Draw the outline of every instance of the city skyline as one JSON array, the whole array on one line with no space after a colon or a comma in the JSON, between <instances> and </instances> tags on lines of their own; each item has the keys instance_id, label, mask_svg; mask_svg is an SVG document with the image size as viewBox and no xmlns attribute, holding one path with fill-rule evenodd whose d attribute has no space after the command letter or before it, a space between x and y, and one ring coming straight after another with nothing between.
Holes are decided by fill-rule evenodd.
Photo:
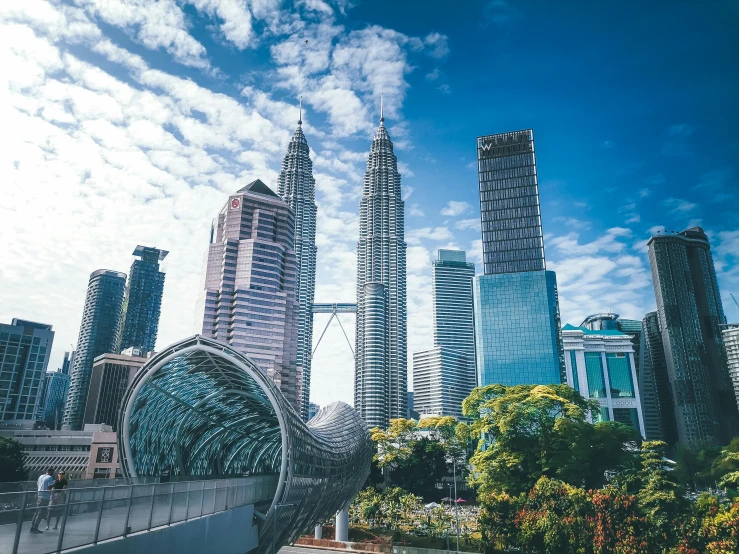
<instances>
[{"instance_id":1,"label":"city skyline","mask_svg":"<svg viewBox=\"0 0 739 554\"><path fill-rule=\"evenodd\" d=\"M375 130L380 91L385 93L387 120L399 154L407 211L409 352L432 345L430 263L439 247L465 248L481 273L479 219L472 139L479 134L531 127L535 129L548 267L557 271L562 321L579 322L585 315L609 309L638 320L656 308L646 254L646 239L659 227L680 231L697 219L710 235L727 320L739 322L739 312L727 294L739 291L739 227L730 182L737 173L736 114L725 108L737 91L735 38L728 34L730 18L687 6L665 11L658 1L640 10L636 19L628 7L606 19L623 24L623 33L636 37L623 47L638 63L623 63L615 73L595 61L611 54L615 38L588 7L577 15L558 13L553 6L500 2L407 16L410 7L364 4L330 13L298 8L300 31L268 22L265 13L255 13L252 34L236 37L210 13L182 13L182 43L166 42L162 28L147 42L138 23L103 10L69 8L40 3L53 17L42 20L22 4L0 14L7 35L30 49L9 53L9 122L21 134L7 146L2 182L10 184L0 200L4 224L1 278L7 292L0 300L0 321L15 317L50 322L57 333L50 367L57 367L77 336L88 274L99 267L128 268L131 244L155 244L170 251L158 344L160 348L188 335L210 221L230 193L259 177L275 191L281 158L294 128L298 95L307 103L304 129L313 149L318 210L316 302L353 301L358 192L368 139ZM313 363L314 382L332 384L312 401L352 400L351 354L340 329L330 327ZM529 50L508 47L522 31L538 37ZM500 53L484 58L471 46L483 37ZM552 40L554 29L584 28L563 42ZM373 43L380 57L375 64L355 54ZM690 58L675 38L693 30ZM532 73L547 81L547 87L529 87ZM652 79L656 68L665 68L658 84ZM573 60L560 68L552 58ZM317 315L319 329L329 316Z\"/></svg>"}]
</instances>

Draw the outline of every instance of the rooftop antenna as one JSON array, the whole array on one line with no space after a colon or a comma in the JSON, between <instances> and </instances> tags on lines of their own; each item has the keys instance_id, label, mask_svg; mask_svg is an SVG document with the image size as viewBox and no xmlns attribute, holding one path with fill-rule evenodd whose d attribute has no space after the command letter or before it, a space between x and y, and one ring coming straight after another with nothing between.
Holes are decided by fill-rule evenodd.
<instances>
[{"instance_id":1,"label":"rooftop antenna","mask_svg":"<svg viewBox=\"0 0 739 554\"><path fill-rule=\"evenodd\" d=\"M302 125L302 95L300 96L299 105L299 116L298 125Z\"/></svg>"},{"instance_id":2,"label":"rooftop antenna","mask_svg":"<svg viewBox=\"0 0 739 554\"><path fill-rule=\"evenodd\" d=\"M384 95L385 94L381 93L381 97L380 116L380 123L382 124L384 121L383 107L384 101Z\"/></svg>"}]
</instances>

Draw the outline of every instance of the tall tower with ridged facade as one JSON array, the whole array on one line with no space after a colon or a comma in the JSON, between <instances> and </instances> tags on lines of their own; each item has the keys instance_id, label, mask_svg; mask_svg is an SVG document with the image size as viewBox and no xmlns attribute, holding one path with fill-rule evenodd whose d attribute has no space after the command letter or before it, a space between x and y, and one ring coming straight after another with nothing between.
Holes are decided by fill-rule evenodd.
<instances>
[{"instance_id":1,"label":"tall tower with ridged facade","mask_svg":"<svg viewBox=\"0 0 739 554\"><path fill-rule=\"evenodd\" d=\"M309 411L312 348L313 306L315 290L316 262L316 225L317 209L315 201L315 180L312 173L312 162L310 158L310 149L302 129L302 99L301 97L300 113L297 127L288 147L278 180L278 194L292 209L295 215L294 249L297 263L296 284L296 295L299 305L297 356L298 373L301 377L299 392L300 400L300 415L304 421L308 419Z\"/></svg>"},{"instance_id":2,"label":"tall tower with ridged facade","mask_svg":"<svg viewBox=\"0 0 739 554\"><path fill-rule=\"evenodd\" d=\"M368 158L360 204L360 225L357 252L357 306L355 384L355 408L370 427L387 428L390 419L406 417L407 409L407 322L406 299L406 244L404 240L404 204L401 194L401 181L393 146L385 126L381 107L380 124L372 142Z\"/></svg>"}]
</instances>

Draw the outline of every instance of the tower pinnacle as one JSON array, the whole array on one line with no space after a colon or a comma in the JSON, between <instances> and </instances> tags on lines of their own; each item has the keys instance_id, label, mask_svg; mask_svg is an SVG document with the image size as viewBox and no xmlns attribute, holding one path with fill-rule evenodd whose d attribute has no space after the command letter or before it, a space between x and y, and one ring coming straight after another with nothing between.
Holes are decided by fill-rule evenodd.
<instances>
[{"instance_id":1,"label":"tower pinnacle","mask_svg":"<svg viewBox=\"0 0 739 554\"><path fill-rule=\"evenodd\" d=\"M384 122L383 108L384 100L384 93L381 93L381 97L380 116L380 124L383 124Z\"/></svg>"},{"instance_id":2,"label":"tower pinnacle","mask_svg":"<svg viewBox=\"0 0 739 554\"><path fill-rule=\"evenodd\" d=\"M300 96L299 105L299 116L298 125L302 125L302 95Z\"/></svg>"}]
</instances>

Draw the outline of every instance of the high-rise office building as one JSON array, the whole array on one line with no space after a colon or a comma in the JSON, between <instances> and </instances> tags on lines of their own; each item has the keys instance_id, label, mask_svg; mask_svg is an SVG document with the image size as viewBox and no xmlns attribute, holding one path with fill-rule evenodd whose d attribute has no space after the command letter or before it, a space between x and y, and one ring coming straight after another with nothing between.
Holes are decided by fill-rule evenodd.
<instances>
[{"instance_id":1,"label":"high-rise office building","mask_svg":"<svg viewBox=\"0 0 739 554\"><path fill-rule=\"evenodd\" d=\"M472 281L475 275L475 265L466 261L466 251L458 250L439 249L437 258L432 265L432 304L434 328L434 345L458 349L471 357L473 383L474 381L474 333Z\"/></svg>"},{"instance_id":2,"label":"high-rise office building","mask_svg":"<svg viewBox=\"0 0 739 554\"><path fill-rule=\"evenodd\" d=\"M646 440L663 440L669 444L674 444L677 440L677 434L672 407L673 403L670 383L667 373L667 367L657 312L650 312L645 315L642 324L642 329L639 370L640 374L638 378L645 424Z\"/></svg>"},{"instance_id":3,"label":"high-rise office building","mask_svg":"<svg viewBox=\"0 0 739 554\"><path fill-rule=\"evenodd\" d=\"M61 428L64 411L64 406L69 386L70 374L71 368L74 360L75 352L65 352L62 367L53 372L47 372L45 376L45 393L41 411L42 415L41 418L50 429L56 430Z\"/></svg>"},{"instance_id":4,"label":"high-rise office building","mask_svg":"<svg viewBox=\"0 0 739 554\"><path fill-rule=\"evenodd\" d=\"M397 168L397 159L381 113L380 124L370 147L360 203L359 239L357 249L357 304L355 364L355 408L370 427L386 428L390 418L404 418L407 413L407 323L406 300L406 244L404 240L404 204L401 194L401 180Z\"/></svg>"},{"instance_id":5,"label":"high-rise office building","mask_svg":"<svg viewBox=\"0 0 739 554\"><path fill-rule=\"evenodd\" d=\"M276 384L297 411L300 407L299 397L300 377L297 366L297 345L299 306L295 293L297 265L293 243L295 225L293 210L261 180L257 179L231 195L219 214L215 223L208 252L203 297L202 336L224 342L251 358Z\"/></svg>"},{"instance_id":6,"label":"high-rise office building","mask_svg":"<svg viewBox=\"0 0 739 554\"><path fill-rule=\"evenodd\" d=\"M90 276L72 369L62 428L70 430L82 430L83 422L91 371L94 358L104 353L111 352L116 348L126 283L126 273L102 269L93 272Z\"/></svg>"},{"instance_id":7,"label":"high-rise office building","mask_svg":"<svg viewBox=\"0 0 739 554\"><path fill-rule=\"evenodd\" d=\"M306 422L309 418L310 383L312 352L313 305L315 290L316 258L317 250L315 243L317 208L315 202L315 181L312 174L312 165L309 146L302 130L302 100L301 112L295 132L289 144L278 180L278 194L293 210L295 217L294 247L297 263L296 295L300 306L298 325L297 363L298 371L301 376L300 409L301 416Z\"/></svg>"},{"instance_id":8,"label":"high-rise office building","mask_svg":"<svg viewBox=\"0 0 739 554\"><path fill-rule=\"evenodd\" d=\"M118 416L122 401L126 391L137 372L147 361L146 353L139 349L129 348L120 354L106 353L94 359L84 418L84 424L103 424L110 425L113 431L118 431Z\"/></svg>"},{"instance_id":9,"label":"high-rise office building","mask_svg":"<svg viewBox=\"0 0 739 554\"><path fill-rule=\"evenodd\" d=\"M584 397L596 401L599 405L599 411L593 416L596 421L617 421L632 427L644 437L645 431L635 367L633 344L630 336L616 329L593 330L587 327L575 327L571 325L565 325L562 330L566 365L566 382Z\"/></svg>"},{"instance_id":10,"label":"high-rise office building","mask_svg":"<svg viewBox=\"0 0 739 554\"><path fill-rule=\"evenodd\" d=\"M533 131L529 130L477 137L477 146L484 270L485 275L474 278L474 311L478 385L483 386L496 383L509 385L562 383L566 378L560 326L556 273L546 270L539 200Z\"/></svg>"},{"instance_id":11,"label":"high-rise office building","mask_svg":"<svg viewBox=\"0 0 739 554\"><path fill-rule=\"evenodd\" d=\"M739 413L729 373L720 326L726 323L708 238L701 227L693 227L679 233L653 236L647 243L657 306L657 311L667 367L667 372L673 399L673 409L678 442L697 445L708 442L726 444L739 432Z\"/></svg>"},{"instance_id":12,"label":"high-rise office building","mask_svg":"<svg viewBox=\"0 0 739 554\"><path fill-rule=\"evenodd\" d=\"M727 366L734 390L738 405L739 403L739 324L728 324L722 328L723 337L727 358Z\"/></svg>"},{"instance_id":13,"label":"high-rise office building","mask_svg":"<svg viewBox=\"0 0 739 554\"><path fill-rule=\"evenodd\" d=\"M54 336L51 325L13 318L10 324L0 324L0 421L9 422L34 421L40 416L45 376Z\"/></svg>"},{"instance_id":14,"label":"high-rise office building","mask_svg":"<svg viewBox=\"0 0 739 554\"><path fill-rule=\"evenodd\" d=\"M168 251L155 248L138 245L133 252L137 259L132 263L126 289L121 319L118 343L115 352L130 348L142 349L146 353L154 350L157 336L165 276L164 272L160 270L159 262L167 256Z\"/></svg>"},{"instance_id":15,"label":"high-rise office building","mask_svg":"<svg viewBox=\"0 0 739 554\"><path fill-rule=\"evenodd\" d=\"M580 326L592 330L618 330L627 335L631 336L631 340L634 352L634 361L637 378L640 378L640 357L642 337L642 321L621 318L618 314L608 312L595 314L586 317Z\"/></svg>"},{"instance_id":16,"label":"high-rise office building","mask_svg":"<svg viewBox=\"0 0 739 554\"><path fill-rule=\"evenodd\" d=\"M413 352L414 410L422 416L427 415L452 416L458 418L462 416L462 402L470 393L474 386L474 369L470 364L468 355L460 350L442 346L436 347Z\"/></svg>"},{"instance_id":17,"label":"high-rise office building","mask_svg":"<svg viewBox=\"0 0 739 554\"><path fill-rule=\"evenodd\" d=\"M461 417L461 404L476 385L472 282L475 274L474 264L466 262L465 251L440 249L432 267L432 283L434 338L435 347L413 353L414 403L417 413Z\"/></svg>"}]
</instances>

